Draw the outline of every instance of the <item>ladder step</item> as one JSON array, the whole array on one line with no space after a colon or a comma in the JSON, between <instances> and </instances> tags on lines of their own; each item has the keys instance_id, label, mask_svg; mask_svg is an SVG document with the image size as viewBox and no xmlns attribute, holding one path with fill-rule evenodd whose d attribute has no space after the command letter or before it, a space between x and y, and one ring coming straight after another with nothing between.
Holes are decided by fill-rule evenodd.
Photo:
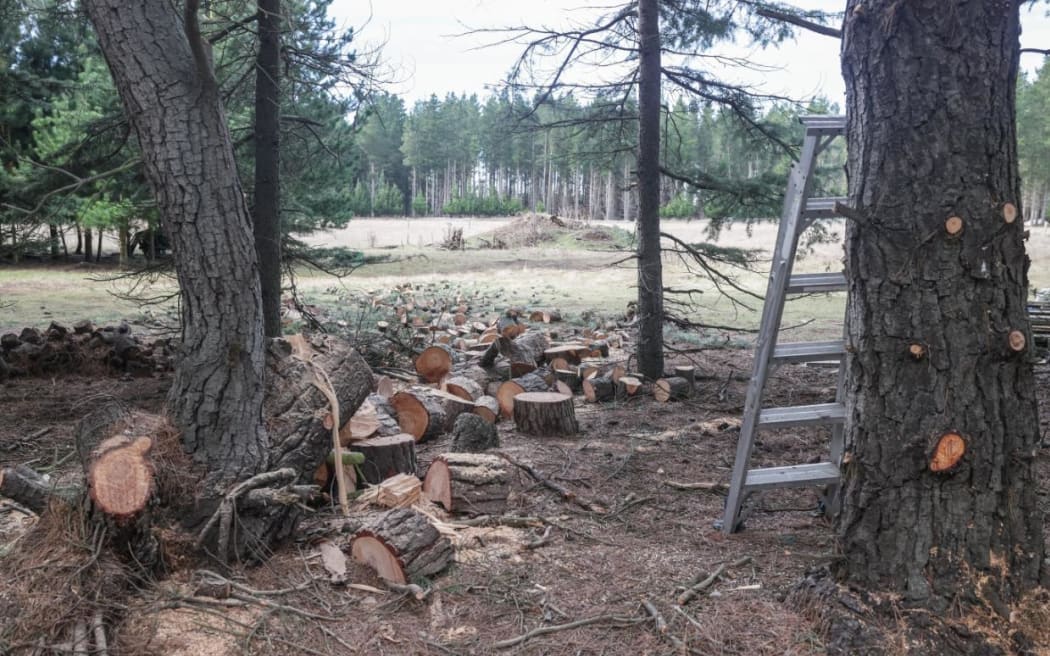
<instances>
[{"instance_id":1,"label":"ladder step","mask_svg":"<svg viewBox=\"0 0 1050 656\"><path fill-rule=\"evenodd\" d=\"M811 198L806 201L805 207L803 213L803 217L808 218L820 219L827 218L843 218L835 212L835 207L836 203L846 204L848 201L848 197L827 197L825 198Z\"/></svg>"},{"instance_id":2,"label":"ladder step","mask_svg":"<svg viewBox=\"0 0 1050 656\"><path fill-rule=\"evenodd\" d=\"M813 116L800 116L799 120L806 128L807 134L815 134L824 135L841 134L844 132L846 124L846 116L841 116L811 115Z\"/></svg>"},{"instance_id":3,"label":"ladder step","mask_svg":"<svg viewBox=\"0 0 1050 656\"><path fill-rule=\"evenodd\" d=\"M836 484L840 481L840 473L838 467L830 462L819 462L821 463L754 469L748 471L744 487L746 491L774 488L821 486Z\"/></svg>"},{"instance_id":4,"label":"ladder step","mask_svg":"<svg viewBox=\"0 0 1050 656\"><path fill-rule=\"evenodd\" d=\"M845 354L845 343L841 340L836 341L793 343L776 344L773 355L773 361L780 364L787 363L798 363L834 360L840 360Z\"/></svg>"},{"instance_id":5,"label":"ladder step","mask_svg":"<svg viewBox=\"0 0 1050 656\"><path fill-rule=\"evenodd\" d=\"M806 425L829 425L845 423L845 406L841 403L826 403L812 405L787 407L769 408L760 411L758 423L758 427L767 429Z\"/></svg>"},{"instance_id":6,"label":"ladder step","mask_svg":"<svg viewBox=\"0 0 1050 656\"><path fill-rule=\"evenodd\" d=\"M820 273L798 274L792 275L788 281L786 292L790 294L795 293L805 293L828 292L846 291L847 287L845 276L843 272L834 273Z\"/></svg>"}]
</instances>

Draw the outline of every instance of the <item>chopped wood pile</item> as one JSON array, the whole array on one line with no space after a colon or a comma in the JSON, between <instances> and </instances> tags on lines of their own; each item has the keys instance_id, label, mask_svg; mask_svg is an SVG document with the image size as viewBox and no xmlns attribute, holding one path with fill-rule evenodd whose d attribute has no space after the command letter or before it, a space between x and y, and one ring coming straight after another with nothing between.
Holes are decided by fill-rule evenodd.
<instances>
[{"instance_id":1,"label":"chopped wood pile","mask_svg":"<svg viewBox=\"0 0 1050 656\"><path fill-rule=\"evenodd\" d=\"M153 339L132 335L131 328L127 325L97 327L85 319L69 327L53 322L44 330L28 327L18 334L7 333L0 336L0 380L8 376L25 375L47 375L60 373L99 374L129 374L135 376L149 376L156 372L170 371L173 365L174 347L169 339Z\"/></svg>"}]
</instances>

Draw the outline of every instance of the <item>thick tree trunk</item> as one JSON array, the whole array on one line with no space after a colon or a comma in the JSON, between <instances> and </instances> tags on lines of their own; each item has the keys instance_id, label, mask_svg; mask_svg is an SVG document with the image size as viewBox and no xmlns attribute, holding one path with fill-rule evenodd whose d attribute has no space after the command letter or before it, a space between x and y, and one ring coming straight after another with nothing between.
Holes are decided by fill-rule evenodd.
<instances>
[{"instance_id":1,"label":"thick tree trunk","mask_svg":"<svg viewBox=\"0 0 1050 656\"><path fill-rule=\"evenodd\" d=\"M638 218L638 331L637 354L639 371L653 379L661 377L664 369L663 352L663 298L659 206L660 180L659 163L661 84L661 65L658 0L639 0L639 124L637 169L639 213Z\"/></svg>"},{"instance_id":2,"label":"thick tree trunk","mask_svg":"<svg viewBox=\"0 0 1050 656\"><path fill-rule=\"evenodd\" d=\"M837 522L847 576L853 583L895 590L909 600L943 610L949 600L1010 600L1037 582L1044 554L1041 513L1036 504L1033 460L1039 439L1033 371L1028 353L1010 350L1008 337L1011 330L1029 331L1025 310L1028 260L1024 251L1021 222L1004 219L1020 198L1014 119L1019 27L1018 4L969 0L948 6L937 0L849 0L842 53L847 93L850 202L858 217L848 228L847 261L850 281L847 436L843 510ZM908 356L912 343L927 345L921 358ZM961 231L951 235L952 217L961 218ZM942 457L946 443L953 457Z\"/></svg>"},{"instance_id":3,"label":"thick tree trunk","mask_svg":"<svg viewBox=\"0 0 1050 656\"><path fill-rule=\"evenodd\" d=\"M169 3L127 3L116 0L90 0L85 3L119 93L142 150L145 171L156 195L163 229L171 241L180 286L183 335L181 351L168 403L187 450L208 468L205 497L268 468L267 440L262 421L264 350L258 265L252 237L252 226L237 173L230 138L217 87L197 24L195 1L189 0L184 17Z\"/></svg>"},{"instance_id":4,"label":"thick tree trunk","mask_svg":"<svg viewBox=\"0 0 1050 656\"><path fill-rule=\"evenodd\" d=\"M258 0L258 26L259 46L256 65L254 146L255 150L254 194L254 235L259 264L264 330L266 337L277 337L281 335L280 307L281 299L281 235L280 202L280 99L279 93L281 0Z\"/></svg>"}]
</instances>

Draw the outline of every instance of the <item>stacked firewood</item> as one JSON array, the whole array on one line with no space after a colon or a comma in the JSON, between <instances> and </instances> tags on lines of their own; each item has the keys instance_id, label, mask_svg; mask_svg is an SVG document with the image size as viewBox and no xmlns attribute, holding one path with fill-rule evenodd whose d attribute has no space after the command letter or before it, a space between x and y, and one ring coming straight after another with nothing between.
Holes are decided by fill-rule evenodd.
<instances>
[{"instance_id":1,"label":"stacked firewood","mask_svg":"<svg viewBox=\"0 0 1050 656\"><path fill-rule=\"evenodd\" d=\"M46 330L27 327L19 333L6 333L0 337L0 378L10 375L81 374L88 375L111 374L130 374L136 376L147 376L157 372L169 371L172 367L174 352L170 339L151 339L134 335L128 325L96 327L89 321L84 320L67 327L53 321Z\"/></svg>"}]
</instances>

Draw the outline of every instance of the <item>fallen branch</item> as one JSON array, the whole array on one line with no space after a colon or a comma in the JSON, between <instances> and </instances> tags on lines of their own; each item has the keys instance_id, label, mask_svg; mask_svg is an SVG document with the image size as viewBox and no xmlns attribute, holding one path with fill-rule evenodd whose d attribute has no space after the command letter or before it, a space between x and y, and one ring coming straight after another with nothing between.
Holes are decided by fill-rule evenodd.
<instances>
[{"instance_id":1,"label":"fallen branch","mask_svg":"<svg viewBox=\"0 0 1050 656\"><path fill-rule=\"evenodd\" d=\"M682 490L701 490L711 492L717 494L724 494L726 490L726 486L722 483L716 482L705 482L685 483L673 481L664 481L664 484L675 489Z\"/></svg>"},{"instance_id":2,"label":"fallen branch","mask_svg":"<svg viewBox=\"0 0 1050 656\"><path fill-rule=\"evenodd\" d=\"M563 624L539 627L519 636L494 643L493 647L499 649L515 646L535 637L561 631L599 623L608 622L620 625L631 625L649 621L649 617L633 618L628 618L612 615L600 615Z\"/></svg>"},{"instance_id":3,"label":"fallen branch","mask_svg":"<svg viewBox=\"0 0 1050 656\"><path fill-rule=\"evenodd\" d=\"M705 591L714 584L726 569L726 565L723 563L705 579L690 588L686 590L677 597L676 602L679 606L683 606L689 602L692 598Z\"/></svg>"},{"instance_id":4,"label":"fallen branch","mask_svg":"<svg viewBox=\"0 0 1050 656\"><path fill-rule=\"evenodd\" d=\"M526 542L523 545L525 549L535 549L543 546L549 543L552 528L549 524L540 538Z\"/></svg>"},{"instance_id":5,"label":"fallen branch","mask_svg":"<svg viewBox=\"0 0 1050 656\"><path fill-rule=\"evenodd\" d=\"M496 452L497 455L516 467L524 471L538 483L560 495L562 499L571 502L588 511L603 514L607 513L606 509L579 498L576 494L563 486L554 482L539 472L529 464L520 462L503 452Z\"/></svg>"},{"instance_id":6,"label":"fallen branch","mask_svg":"<svg viewBox=\"0 0 1050 656\"><path fill-rule=\"evenodd\" d=\"M662 634L666 634L668 630L668 626L666 621L655 606L647 599L643 599L641 603L644 608L649 614L655 623L657 631Z\"/></svg>"},{"instance_id":7,"label":"fallen branch","mask_svg":"<svg viewBox=\"0 0 1050 656\"><path fill-rule=\"evenodd\" d=\"M421 586L414 584L401 584L383 579L383 584L391 591L400 593L406 595L410 595L419 601L425 600L431 590L424 590Z\"/></svg>"}]
</instances>

